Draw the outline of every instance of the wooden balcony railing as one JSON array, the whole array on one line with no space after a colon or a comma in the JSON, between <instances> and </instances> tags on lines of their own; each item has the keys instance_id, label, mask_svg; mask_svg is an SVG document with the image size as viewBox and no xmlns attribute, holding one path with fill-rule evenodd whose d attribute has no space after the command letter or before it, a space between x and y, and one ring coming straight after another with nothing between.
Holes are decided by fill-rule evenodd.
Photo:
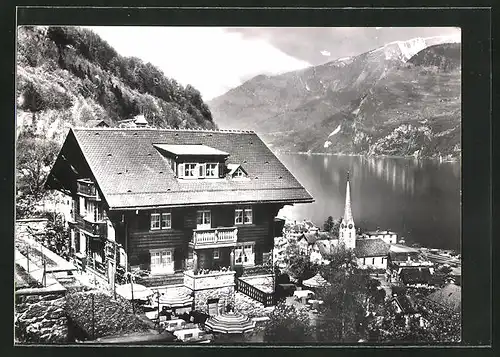
<instances>
[{"instance_id":1,"label":"wooden balcony railing","mask_svg":"<svg viewBox=\"0 0 500 357\"><path fill-rule=\"evenodd\" d=\"M97 237L105 237L106 235L106 223L101 221L99 222L92 222L84 218L82 221L82 229L91 235Z\"/></svg>"},{"instance_id":2,"label":"wooden balcony railing","mask_svg":"<svg viewBox=\"0 0 500 357\"><path fill-rule=\"evenodd\" d=\"M77 194L84 196L90 199L99 200L100 200L99 195L93 182L87 179L77 180Z\"/></svg>"},{"instance_id":3,"label":"wooden balcony railing","mask_svg":"<svg viewBox=\"0 0 500 357\"><path fill-rule=\"evenodd\" d=\"M236 291L240 292L261 303L266 307L274 305L274 294L272 293L265 292L254 286L238 278L236 280Z\"/></svg>"},{"instance_id":4,"label":"wooden balcony railing","mask_svg":"<svg viewBox=\"0 0 500 357\"><path fill-rule=\"evenodd\" d=\"M237 241L237 231L238 231L236 227L218 227L220 228L201 229L197 229L193 230L193 237L190 243L193 248L205 248L226 246L230 246L234 245Z\"/></svg>"}]
</instances>

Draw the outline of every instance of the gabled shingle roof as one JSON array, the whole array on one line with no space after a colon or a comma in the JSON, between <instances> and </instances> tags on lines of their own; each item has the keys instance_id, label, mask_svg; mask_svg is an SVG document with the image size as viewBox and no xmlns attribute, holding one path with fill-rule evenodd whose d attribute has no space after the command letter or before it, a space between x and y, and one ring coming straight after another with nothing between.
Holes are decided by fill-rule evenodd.
<instances>
[{"instance_id":1,"label":"gabled shingle roof","mask_svg":"<svg viewBox=\"0 0 500 357\"><path fill-rule=\"evenodd\" d=\"M111 210L118 209L164 206L251 202L313 202L312 197L260 139L254 132L194 130L180 130L141 128L75 128L71 130ZM177 179L169 163L152 144L185 145L204 145L229 154L226 164L240 164L248 174L249 180L214 179L198 180L187 180Z\"/></svg>"},{"instance_id":2,"label":"gabled shingle roof","mask_svg":"<svg viewBox=\"0 0 500 357\"><path fill-rule=\"evenodd\" d=\"M461 287L454 284L449 284L442 288L432 293L427 297L427 299L444 307L450 310L455 312L459 312L461 308Z\"/></svg>"},{"instance_id":3,"label":"gabled shingle roof","mask_svg":"<svg viewBox=\"0 0 500 357\"><path fill-rule=\"evenodd\" d=\"M374 257L387 256L390 249L390 245L386 243L381 239L377 238L378 239L357 239L356 242L355 254L357 258L370 257Z\"/></svg>"},{"instance_id":4,"label":"gabled shingle roof","mask_svg":"<svg viewBox=\"0 0 500 357\"><path fill-rule=\"evenodd\" d=\"M317 233L313 233L305 232L307 233L303 233L299 239L299 242L301 239L305 239L309 245L313 245L319 238L319 236Z\"/></svg>"}]
</instances>

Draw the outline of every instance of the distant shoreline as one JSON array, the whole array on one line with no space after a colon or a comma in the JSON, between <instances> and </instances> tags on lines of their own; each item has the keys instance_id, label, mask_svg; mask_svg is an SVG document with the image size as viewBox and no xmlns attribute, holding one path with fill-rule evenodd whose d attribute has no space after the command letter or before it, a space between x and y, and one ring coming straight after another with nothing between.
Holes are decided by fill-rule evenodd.
<instances>
[{"instance_id":1,"label":"distant shoreline","mask_svg":"<svg viewBox=\"0 0 500 357\"><path fill-rule=\"evenodd\" d=\"M278 154L299 155L329 156L348 156L370 158L395 158L404 159L427 160L434 160L438 161L441 159L434 157L416 157L412 156L386 155L369 155L363 154L341 153L332 153L310 152L300 152L286 151L276 150L275 153ZM460 162L460 158L449 158L447 159L443 159L442 162Z\"/></svg>"}]
</instances>

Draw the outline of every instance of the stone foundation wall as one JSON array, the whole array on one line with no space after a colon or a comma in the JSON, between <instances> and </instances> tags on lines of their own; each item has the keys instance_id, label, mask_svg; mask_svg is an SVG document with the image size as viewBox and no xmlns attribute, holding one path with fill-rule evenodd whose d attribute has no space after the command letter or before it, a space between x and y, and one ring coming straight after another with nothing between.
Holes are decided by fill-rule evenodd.
<instances>
[{"instance_id":1,"label":"stone foundation wall","mask_svg":"<svg viewBox=\"0 0 500 357\"><path fill-rule=\"evenodd\" d=\"M194 292L194 302L195 310L205 313L208 313L208 305L207 303L209 299L219 299L219 312L221 308L224 312L225 307L230 303L234 307L235 299L235 291L234 286L229 286L225 287L217 288L213 289L199 290Z\"/></svg>"},{"instance_id":2,"label":"stone foundation wall","mask_svg":"<svg viewBox=\"0 0 500 357\"><path fill-rule=\"evenodd\" d=\"M66 343L68 338L68 329L67 320L65 312L65 297L58 295L48 295L42 296L34 295L20 298L16 306L15 324L16 330L16 341L20 343L53 343L55 344Z\"/></svg>"}]
</instances>

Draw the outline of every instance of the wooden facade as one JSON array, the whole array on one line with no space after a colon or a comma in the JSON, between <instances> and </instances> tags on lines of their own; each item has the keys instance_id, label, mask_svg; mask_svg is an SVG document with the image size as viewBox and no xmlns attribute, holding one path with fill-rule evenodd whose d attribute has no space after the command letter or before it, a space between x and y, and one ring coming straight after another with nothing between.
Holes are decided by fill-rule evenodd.
<instances>
[{"instance_id":1,"label":"wooden facade","mask_svg":"<svg viewBox=\"0 0 500 357\"><path fill-rule=\"evenodd\" d=\"M240 265L245 267L262 264L264 254L272 249L274 236L281 233L275 231L277 226L274 218L284 204L267 204L245 205L252 208L252 224L235 224L235 210L242 206L234 205L226 205L164 209L107 212L105 205L102 201L79 193L74 197L72 229L76 231L73 247L73 252L85 251L89 262L97 255L101 258L96 261L101 270L107 270L106 242L111 240L127 254L125 270L136 269L151 271L151 251L166 249L172 250L173 270L163 275L170 275L193 268L193 253L198 256L198 269L219 269L223 267L229 268ZM194 234L197 230L197 214L199 210L210 211L211 219L210 226L204 231L211 232L229 230L235 230L235 240L225 244L217 244L193 247ZM252 244L255 256L252 264L239 264L234 262L234 247L244 243ZM151 229L151 214L169 213L171 218L171 227L164 229ZM86 204L79 201L83 199L92 201L95 212L92 219L84 218L80 208ZM114 264L124 264L118 252L115 257ZM81 249L81 235L85 235L86 249ZM113 229L113 237L109 237L110 225ZM218 250L217 258L214 258L214 249Z\"/></svg>"},{"instance_id":2,"label":"wooden facade","mask_svg":"<svg viewBox=\"0 0 500 357\"><path fill-rule=\"evenodd\" d=\"M175 271L184 270L187 265L186 261L189 257L189 244L193 238L193 231L197 229L196 219L197 211L202 210L209 210L211 214L211 229L226 227L235 227L237 231L236 243L255 243L255 265L262 264L262 254L271 250L274 237L274 218L283 205L269 204L252 205L253 217L252 224L235 225L235 210L238 206L233 205L221 206L212 206L168 209L158 210L143 210L135 212L123 212L124 223L117 221L116 225L124 225L123 234L118 236L117 241L126 247L130 266L138 266L142 269L149 270L150 260L150 251L155 249L170 248L174 250L174 257ZM167 212L171 213L171 228L154 230L150 228L151 213L160 213ZM220 247L221 258L217 259L223 262L229 262L229 247ZM205 250L211 250L208 246Z\"/></svg>"},{"instance_id":3,"label":"wooden facade","mask_svg":"<svg viewBox=\"0 0 500 357\"><path fill-rule=\"evenodd\" d=\"M47 179L46 188L62 191L73 198L71 245L75 259L79 259L83 266L96 268L111 282L118 267L123 272L142 270L156 286L179 280L183 272L201 270L201 276L210 271L234 271L235 266L249 267L262 264L273 247L274 237L282 235L283 221L275 222L275 216L284 205L312 202L312 198L257 136L252 132L134 129L80 129L70 130ZM233 175L239 167L244 175Z\"/></svg>"}]
</instances>

